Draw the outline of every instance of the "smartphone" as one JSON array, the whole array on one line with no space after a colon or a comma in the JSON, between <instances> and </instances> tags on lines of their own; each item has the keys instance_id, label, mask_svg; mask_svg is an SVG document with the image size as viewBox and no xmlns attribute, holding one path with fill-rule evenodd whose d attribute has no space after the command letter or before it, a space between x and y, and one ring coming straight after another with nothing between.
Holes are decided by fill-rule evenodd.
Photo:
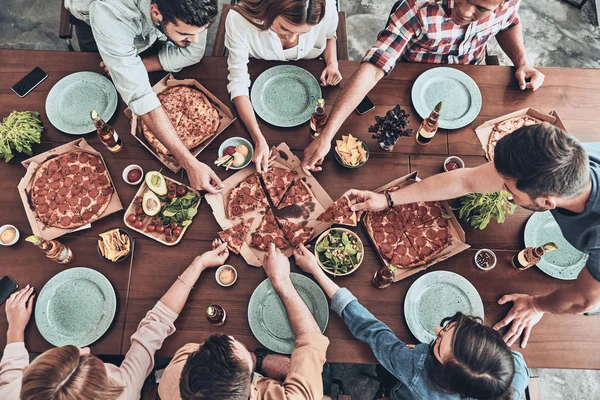
<instances>
[{"instance_id":1,"label":"smartphone","mask_svg":"<svg viewBox=\"0 0 600 400\"><path fill-rule=\"evenodd\" d=\"M362 115L374 109L375 107L371 100L370 100L368 96L365 96L358 106L357 105L356 112L360 115Z\"/></svg>"},{"instance_id":2,"label":"smartphone","mask_svg":"<svg viewBox=\"0 0 600 400\"><path fill-rule=\"evenodd\" d=\"M8 276L4 276L0 281L0 305L4 303L10 296L13 293L18 289L18 285L13 279Z\"/></svg>"},{"instance_id":3,"label":"smartphone","mask_svg":"<svg viewBox=\"0 0 600 400\"><path fill-rule=\"evenodd\" d=\"M34 69L12 87L12 89L19 97L24 97L48 77L47 73L39 67L35 67Z\"/></svg>"}]
</instances>

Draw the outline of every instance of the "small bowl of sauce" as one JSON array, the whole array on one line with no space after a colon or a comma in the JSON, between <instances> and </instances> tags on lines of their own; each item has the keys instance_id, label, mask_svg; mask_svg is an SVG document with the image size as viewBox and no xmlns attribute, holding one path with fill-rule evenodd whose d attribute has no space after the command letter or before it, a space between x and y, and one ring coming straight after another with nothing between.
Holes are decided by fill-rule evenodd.
<instances>
[{"instance_id":1,"label":"small bowl of sauce","mask_svg":"<svg viewBox=\"0 0 600 400\"><path fill-rule=\"evenodd\" d=\"M465 167L464 161L460 158L455 156L450 156L444 161L444 165L443 166L445 171L447 172Z\"/></svg>"},{"instance_id":2,"label":"small bowl of sauce","mask_svg":"<svg viewBox=\"0 0 600 400\"><path fill-rule=\"evenodd\" d=\"M8 224L0 227L0 245L5 246L11 246L15 244L20 239L20 234L17 228L12 225Z\"/></svg>"},{"instance_id":3,"label":"small bowl of sauce","mask_svg":"<svg viewBox=\"0 0 600 400\"><path fill-rule=\"evenodd\" d=\"M125 182L131 185L137 185L141 183L144 177L143 170L140 166L135 164L130 164L132 165L127 166L123 171L122 177Z\"/></svg>"},{"instance_id":4,"label":"small bowl of sauce","mask_svg":"<svg viewBox=\"0 0 600 400\"><path fill-rule=\"evenodd\" d=\"M218 284L224 287L228 287L233 285L237 280L237 271L233 266L229 265L223 265L217 269L215 274L215 278Z\"/></svg>"}]
</instances>

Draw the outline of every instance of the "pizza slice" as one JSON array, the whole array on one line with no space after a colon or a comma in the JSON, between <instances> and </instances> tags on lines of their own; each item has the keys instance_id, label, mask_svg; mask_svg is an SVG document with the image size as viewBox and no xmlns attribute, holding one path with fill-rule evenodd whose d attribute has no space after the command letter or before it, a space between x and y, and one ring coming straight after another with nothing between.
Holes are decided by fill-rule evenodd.
<instances>
[{"instance_id":1,"label":"pizza slice","mask_svg":"<svg viewBox=\"0 0 600 400\"><path fill-rule=\"evenodd\" d=\"M234 226L217 233L218 235L223 241L227 243L229 249L236 254L240 254L241 248L247 236L250 231L252 223L254 220L254 218L250 218L247 220L243 221L238 224Z\"/></svg>"},{"instance_id":2,"label":"pizza slice","mask_svg":"<svg viewBox=\"0 0 600 400\"><path fill-rule=\"evenodd\" d=\"M227 206L228 215L230 218L239 217L254 210L268 207L268 203L265 195L259 180L259 175L254 173L241 182L231 191Z\"/></svg>"},{"instance_id":3,"label":"pizza slice","mask_svg":"<svg viewBox=\"0 0 600 400\"><path fill-rule=\"evenodd\" d=\"M270 243L274 243L277 248L284 249L288 247L288 244L285 239L285 234L278 225L273 213L271 209L268 209L258 229L253 233L250 245L255 248L263 251L267 251Z\"/></svg>"},{"instance_id":4,"label":"pizza slice","mask_svg":"<svg viewBox=\"0 0 600 400\"><path fill-rule=\"evenodd\" d=\"M403 219L407 226L419 226L425 223L440 217L446 213L446 211L441 203L436 201L437 202L418 202L400 205L394 207L396 211L400 214L400 219Z\"/></svg>"},{"instance_id":5,"label":"pizza slice","mask_svg":"<svg viewBox=\"0 0 600 400\"><path fill-rule=\"evenodd\" d=\"M426 235L428 240L441 247L445 247L452 243L452 236L449 229L450 221L448 218L441 217L431 220L416 228L423 229L427 229Z\"/></svg>"},{"instance_id":6,"label":"pizza slice","mask_svg":"<svg viewBox=\"0 0 600 400\"><path fill-rule=\"evenodd\" d=\"M330 222L350 226L356 226L358 218L356 212L351 210L351 202L347 196L342 196L327 208L322 214L317 217L317 221Z\"/></svg>"},{"instance_id":7,"label":"pizza slice","mask_svg":"<svg viewBox=\"0 0 600 400\"><path fill-rule=\"evenodd\" d=\"M423 262L419 257L417 250L413 246L406 235L402 235L395 248L394 249L390 262L390 263L395 265L399 268L404 269L412 268L423 264Z\"/></svg>"},{"instance_id":8,"label":"pizza slice","mask_svg":"<svg viewBox=\"0 0 600 400\"><path fill-rule=\"evenodd\" d=\"M279 218L278 221L285 235L285 237L291 244L294 247L307 242L311 239L314 232L314 228L306 226L301 225L290 221L284 218Z\"/></svg>"},{"instance_id":9,"label":"pizza slice","mask_svg":"<svg viewBox=\"0 0 600 400\"><path fill-rule=\"evenodd\" d=\"M275 207L278 207L288 189L293 183L298 174L297 172L278 167L271 167L267 172L262 174L263 180L272 202Z\"/></svg>"},{"instance_id":10,"label":"pizza slice","mask_svg":"<svg viewBox=\"0 0 600 400\"><path fill-rule=\"evenodd\" d=\"M444 228L432 226L423 226L421 227L414 227L406 230L405 235L413 246L422 261L427 262L438 254L450 244L450 235L447 228Z\"/></svg>"},{"instance_id":11,"label":"pizza slice","mask_svg":"<svg viewBox=\"0 0 600 400\"><path fill-rule=\"evenodd\" d=\"M313 200L314 196L312 192L307 183L305 183L301 178L293 183L285 195L285 196L277 208L279 209L296 204L303 203Z\"/></svg>"}]
</instances>

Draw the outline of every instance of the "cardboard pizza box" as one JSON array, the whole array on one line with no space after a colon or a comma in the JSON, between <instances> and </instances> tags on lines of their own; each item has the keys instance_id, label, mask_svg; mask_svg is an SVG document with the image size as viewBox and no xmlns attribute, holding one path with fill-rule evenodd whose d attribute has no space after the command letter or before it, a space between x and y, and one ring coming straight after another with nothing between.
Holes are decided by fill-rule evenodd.
<instances>
[{"instance_id":1,"label":"cardboard pizza box","mask_svg":"<svg viewBox=\"0 0 600 400\"><path fill-rule=\"evenodd\" d=\"M273 148L273 153L276 157L274 166L296 171L299 179L303 179L309 186L314 196L314 204L296 213L293 207L280 210L273 210L276 216L285 217L294 222L307 221L307 225L315 229L311 239L312 240L330 227L332 223L315 221L317 217L334 202L316 179L312 176L306 175L300 168L301 161L291 151L287 144L282 143L278 146ZM222 229L227 229L240 222L241 218L231 219L227 216L227 204L232 190L241 182L255 172L255 166L252 164L237 172L223 182L224 188L219 194L205 194L205 201L210 205L216 220ZM248 242L252 234L259 226L264 216L264 209L243 215L244 220L254 217L250 233L247 238L247 242L243 244L240 254L248 264L260 268L263 264L265 252L249 246ZM293 247L289 247L282 252L288 257L292 256Z\"/></svg>"},{"instance_id":2,"label":"cardboard pizza box","mask_svg":"<svg viewBox=\"0 0 600 400\"><path fill-rule=\"evenodd\" d=\"M69 143L54 148L48 151L23 161L22 164L27 170L24 176L19 183L18 188L28 220L32 229L32 233L46 240L54 239L66 234L82 229L81 227L70 229L64 229L53 227L48 227L38 220L36 213L29 201L29 195L33 183L32 179L39 165L51 158L73 151L84 151L99 156L106 166L106 163L101 154L95 150L89 145L85 139L81 138ZM124 209L109 171L109 177L114 190L111 200L106 209L99 219Z\"/></svg>"},{"instance_id":3,"label":"cardboard pizza box","mask_svg":"<svg viewBox=\"0 0 600 400\"><path fill-rule=\"evenodd\" d=\"M495 124L506 120L515 117L526 115L548 122L566 131L566 129L560 118L555 110L547 114L545 114L533 108L525 108L487 121L475 128L475 132L488 159L487 148L490 136Z\"/></svg>"},{"instance_id":4,"label":"cardboard pizza box","mask_svg":"<svg viewBox=\"0 0 600 400\"><path fill-rule=\"evenodd\" d=\"M195 157L201 153L214 139L236 120L229 108L203 86L194 79L185 79L179 80L174 78L173 74L170 73L153 86L153 91L158 94L170 87L177 86L193 86L207 96L219 114L220 122L218 130L211 136L195 148L189 150ZM125 115L131 120L131 133L141 145L147 149L169 169L175 173L181 171L182 165L171 155L166 156L156 153L152 147L145 138L142 131L139 116L136 115L128 108L124 110Z\"/></svg>"},{"instance_id":5,"label":"cardboard pizza box","mask_svg":"<svg viewBox=\"0 0 600 400\"><path fill-rule=\"evenodd\" d=\"M439 201L451 217L449 227L452 238L452 243L440 253L424 264L408 269L403 269L397 268L394 281L397 282L422 271L463 251L471 247L466 242L466 235L459 222L448 203L445 201ZM374 190L376 192L380 193L390 188L397 187L407 186L421 180L418 177L418 171L415 171ZM378 250L373 237L370 235L363 218L361 223L372 243L374 250L384 265L389 265L389 263Z\"/></svg>"}]
</instances>

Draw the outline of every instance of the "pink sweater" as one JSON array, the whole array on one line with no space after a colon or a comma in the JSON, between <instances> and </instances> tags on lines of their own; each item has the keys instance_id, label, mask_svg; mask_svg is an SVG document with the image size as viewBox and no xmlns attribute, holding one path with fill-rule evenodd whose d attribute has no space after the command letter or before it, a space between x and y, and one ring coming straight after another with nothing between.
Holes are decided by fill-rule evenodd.
<instances>
[{"instance_id":1,"label":"pink sweater","mask_svg":"<svg viewBox=\"0 0 600 400\"><path fill-rule=\"evenodd\" d=\"M106 371L109 378L117 384L124 387L124 391L118 399L122 400L139 399L141 390L146 378L153 369L155 352L160 349L164 340L175 331L174 322L179 315L159 301L140 323L137 330L131 337L131 346L120 367L112 364L105 364ZM9 343L5 348L0 365L0 400L18 400L20 396L21 384L23 373L29 363L29 355L23 342Z\"/></svg>"}]
</instances>

